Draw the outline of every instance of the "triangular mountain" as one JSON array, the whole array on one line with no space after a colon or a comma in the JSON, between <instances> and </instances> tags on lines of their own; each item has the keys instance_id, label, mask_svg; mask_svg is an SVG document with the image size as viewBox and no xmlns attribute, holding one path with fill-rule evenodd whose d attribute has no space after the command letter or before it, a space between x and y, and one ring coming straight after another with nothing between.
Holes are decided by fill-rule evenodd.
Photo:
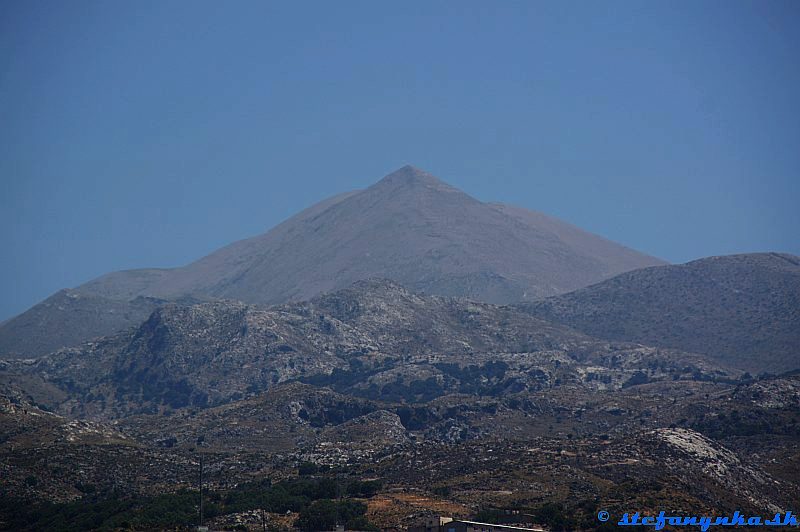
<instances>
[{"instance_id":1,"label":"triangular mountain","mask_svg":"<svg viewBox=\"0 0 800 532\"><path fill-rule=\"evenodd\" d=\"M463 296L489 302L504 303L564 293L628 270L664 263L617 244L524 209L483 203L414 167L405 166L363 191L334 197L295 216L261 236L231 244L183 268L163 272L133 294L128 289L130 276L139 272L127 272L89 283L80 289L92 291L101 285L107 297L142 295L168 297L196 293L257 303L270 303L308 299L320 293L346 287L358 280L373 277L390 278L413 290L445 295ZM115 285L125 286L123 293L114 293Z\"/></svg>"},{"instance_id":2,"label":"triangular mountain","mask_svg":"<svg viewBox=\"0 0 800 532\"><path fill-rule=\"evenodd\" d=\"M168 299L186 297L235 299L251 303L268 304L308 299L318 294L346 287L359 280L376 277L391 279L414 291L501 303L523 301L567 292L633 269L664 263L659 260L642 254L539 213L508 206L481 202L414 167L405 166L364 190L339 195L312 206L260 236L236 242L186 266L169 270L137 270L108 274L77 288L77 292L125 302L141 296ZM12 320L0 327L0 357L12 342L19 354L38 354L19 349L24 342L8 340L16 334ZM55 337L51 347L64 345Z\"/></svg>"}]
</instances>

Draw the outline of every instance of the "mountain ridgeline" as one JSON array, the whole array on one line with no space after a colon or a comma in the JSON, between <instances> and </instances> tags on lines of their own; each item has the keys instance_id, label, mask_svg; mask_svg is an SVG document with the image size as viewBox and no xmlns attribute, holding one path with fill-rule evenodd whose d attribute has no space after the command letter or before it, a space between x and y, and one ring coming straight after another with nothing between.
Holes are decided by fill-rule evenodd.
<instances>
[{"instance_id":1,"label":"mountain ridgeline","mask_svg":"<svg viewBox=\"0 0 800 532\"><path fill-rule=\"evenodd\" d=\"M499 306L460 299L415 294L389 280L368 280L306 302L264 308L233 301L218 301L192 305L167 305L159 308L138 327L76 348L67 348L41 358L35 363L7 367L7 375L42 377L41 387L27 387L31 400L67 415L106 419L134 414L155 413L188 406L203 407L228 403L287 382L301 382L328 387L354 397L422 403L448 394L511 396L560 387L587 389L612 389L646 382L686 380L735 380L740 375L688 353L595 339L562 325L554 325L511 306ZM59 393L35 395L49 387L57 389Z\"/></svg>"},{"instance_id":2,"label":"mountain ridgeline","mask_svg":"<svg viewBox=\"0 0 800 532\"><path fill-rule=\"evenodd\" d=\"M322 293L344 288L359 280L377 277L393 280L416 292L468 298L489 303L519 302L568 292L634 269L662 264L663 262L542 214L511 206L481 202L414 167L406 166L387 176L369 188L332 197L309 208L262 235L234 243L184 267L172 269L146 269L110 273L76 288L54 304L48 300L0 326L0 358L38 356L53 350L136 325L155 300L207 299L232 299L255 304L271 304L307 300Z\"/></svg>"},{"instance_id":3,"label":"mountain ridgeline","mask_svg":"<svg viewBox=\"0 0 800 532\"><path fill-rule=\"evenodd\" d=\"M711 360L751 372L781 372L800 369L800 258L789 254L759 253L706 258L681 265L659 266L628 272L603 282L570 293L520 305L522 309L543 319L569 326L595 337L677 349L707 355Z\"/></svg>"}]
</instances>

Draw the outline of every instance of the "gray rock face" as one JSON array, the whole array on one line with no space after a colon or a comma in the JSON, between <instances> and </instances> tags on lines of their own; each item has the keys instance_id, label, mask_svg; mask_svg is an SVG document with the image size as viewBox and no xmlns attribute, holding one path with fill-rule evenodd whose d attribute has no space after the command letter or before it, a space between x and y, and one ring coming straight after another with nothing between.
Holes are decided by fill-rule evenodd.
<instances>
[{"instance_id":1,"label":"gray rock face","mask_svg":"<svg viewBox=\"0 0 800 532\"><path fill-rule=\"evenodd\" d=\"M190 297L234 299L259 305L305 300L325 292L344 288L359 280L376 277L393 280L414 291L500 303L523 301L567 292L629 270L664 263L541 214L514 207L481 202L422 171L407 165L367 189L332 197L292 217L261 236L236 242L184 267L169 270L161 269L133 270L108 274L77 288L75 293L102 298L123 306L140 296L170 299ZM0 327L0 356L32 356L112 331L89 320L69 327L58 325L59 317L43 307L36 310L53 324L43 333L48 338L44 344L29 341L30 332L13 320ZM135 325L141 316L131 314L131 319L114 321L116 330ZM98 312L104 307L98 299Z\"/></svg>"},{"instance_id":2,"label":"gray rock face","mask_svg":"<svg viewBox=\"0 0 800 532\"><path fill-rule=\"evenodd\" d=\"M599 338L636 342L704 354L721 363L752 372L780 372L800 369L800 258L787 254L759 253L706 258L681 265L662 266L624 273L614 278L574 292L523 305L522 308L543 319L564 324Z\"/></svg>"}]
</instances>

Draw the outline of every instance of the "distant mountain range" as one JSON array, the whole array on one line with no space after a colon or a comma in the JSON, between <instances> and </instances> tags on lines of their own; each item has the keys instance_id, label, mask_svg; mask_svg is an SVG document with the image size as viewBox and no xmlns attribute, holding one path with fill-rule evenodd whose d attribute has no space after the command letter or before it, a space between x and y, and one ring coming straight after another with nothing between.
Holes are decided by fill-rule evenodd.
<instances>
[{"instance_id":1,"label":"distant mountain range","mask_svg":"<svg viewBox=\"0 0 800 532\"><path fill-rule=\"evenodd\" d=\"M64 349L43 357L34 364L18 362L0 368L0 383L7 378L12 385L22 376L43 380L39 386L21 385L35 402L66 415L102 419L194 406L202 408L225 404L293 380L328 387L347 395L377 400L425 402L451 393L499 397L528 394L562 386L591 390L616 388L656 381L738 379L739 373L684 352L595 339L562 325L549 323L512 306L499 306L460 299L415 294L386 279L356 282L352 287L320 296L308 302L287 304L265 308L228 300L186 306L170 304L159 308L136 328L74 348Z\"/></svg>"},{"instance_id":2,"label":"distant mountain range","mask_svg":"<svg viewBox=\"0 0 800 532\"><path fill-rule=\"evenodd\" d=\"M780 372L800 369L800 257L775 252L705 258L682 265L657 266L624 273L606 281L569 293L521 305L523 309L546 320L567 325L594 337L622 341L633 341L648 345L673 348L703 354L718 362L750 372Z\"/></svg>"},{"instance_id":3,"label":"distant mountain range","mask_svg":"<svg viewBox=\"0 0 800 532\"><path fill-rule=\"evenodd\" d=\"M110 273L71 290L62 291L0 326L0 358L35 356L134 326L166 300L233 299L256 304L270 304L306 300L324 292L345 288L359 280L377 277L393 280L416 292L468 298L491 303L519 302L565 293L634 269L663 264L661 260L640 253L540 213L506 205L481 202L414 167L405 166L366 189L342 194L314 205L262 235L234 243L184 267L172 269L146 269Z\"/></svg>"},{"instance_id":4,"label":"distant mountain range","mask_svg":"<svg viewBox=\"0 0 800 532\"><path fill-rule=\"evenodd\" d=\"M800 257L773 252L710 258L672 266L543 215L516 207L480 202L413 167L404 167L365 190L340 195L309 208L261 236L237 242L182 268L114 272L74 289L63 290L0 327L0 530L181 529L196 521L198 467L203 467L204 491L213 529L263 528L266 518L274 529L331 529L337 521L336 511L323 525L311 526L308 516L335 503L366 515L354 529L406 529L420 517L440 512L505 521L523 516L552 530L596 530L598 512L657 514L662 508L680 508L689 515L772 515L800 504Z\"/></svg>"}]
</instances>

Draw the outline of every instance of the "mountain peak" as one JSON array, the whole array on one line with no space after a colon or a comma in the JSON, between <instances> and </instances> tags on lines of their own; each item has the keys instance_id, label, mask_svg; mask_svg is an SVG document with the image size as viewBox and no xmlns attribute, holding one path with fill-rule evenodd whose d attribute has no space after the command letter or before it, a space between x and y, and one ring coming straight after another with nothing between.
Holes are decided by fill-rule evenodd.
<instances>
[{"instance_id":1,"label":"mountain peak","mask_svg":"<svg viewBox=\"0 0 800 532\"><path fill-rule=\"evenodd\" d=\"M387 175L378 182L375 186L386 186L384 185L411 187L412 186L426 186L445 187L450 188L448 185L431 174L425 171L411 165L406 165Z\"/></svg>"},{"instance_id":2,"label":"mountain peak","mask_svg":"<svg viewBox=\"0 0 800 532\"><path fill-rule=\"evenodd\" d=\"M492 303L509 303L558 294L599 282L615 274L663 263L544 215L523 209L486 204L410 164L396 170L365 190L333 197L307 209L264 234L229 245L183 268L126 271L110 274L78 287L81 298L60 297L58 305L44 304L23 318L11 320L0 326L0 357L9 352L38 355L48 349L78 342L130 326L159 303L154 298L169 300L228 298L259 304L306 300L323 293L347 287L357 280L379 277L391 279L412 291L469 298ZM60 328L56 334L35 335L44 322L47 329ZM32 341L40 337L49 338L47 346Z\"/></svg>"}]
</instances>

